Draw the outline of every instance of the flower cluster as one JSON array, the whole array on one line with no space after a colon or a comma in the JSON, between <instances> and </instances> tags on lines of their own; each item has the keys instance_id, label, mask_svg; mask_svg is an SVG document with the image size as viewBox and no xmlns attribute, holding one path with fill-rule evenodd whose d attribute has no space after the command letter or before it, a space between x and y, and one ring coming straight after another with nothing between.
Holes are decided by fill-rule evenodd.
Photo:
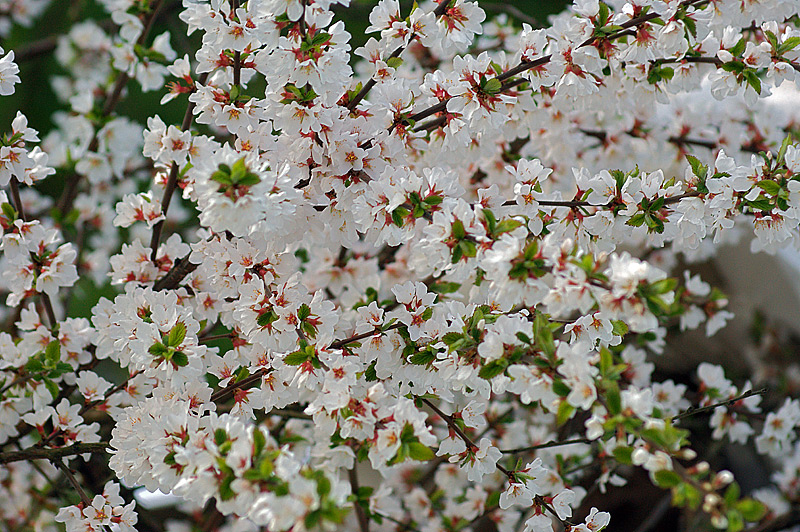
<instances>
[{"instance_id":1,"label":"flower cluster","mask_svg":"<svg viewBox=\"0 0 800 532\"><path fill-rule=\"evenodd\" d=\"M701 336L722 335L737 309L700 265L747 237L751 252L778 253L800 244L800 35L796 0L733 1L577 0L545 28L514 8L491 20L476 1L446 0L403 6L396 0L381 0L372 8L364 40L347 32L348 0L185 0L170 11L162 1L100 0L110 20L82 20L49 44L62 71L50 81L60 106L42 139L19 112L0 142L0 264L5 305L0 316L0 465L0 523L9 528L132 531L139 520L134 499L144 489L183 498L178 529L443 531L482 530L490 520L499 531L602 530L618 515L589 493L647 482L670 492L673 505L716 528L739 532L750 522L768 528L795 514L800 500L798 368L764 398L768 365L751 355L752 380L736 378L748 368L713 365L698 355L697 369L671 373L664 362ZM747 493L708 451L704 438L747 446L771 468L771 488ZM116 110L133 86L160 94L163 110L140 121ZM14 51L0 52L0 95L10 95L21 81ZM19 2L0 2L0 35L27 19ZM167 18L189 36L150 33ZM174 107L184 112L181 123L168 123ZM40 0L27 7L32 17L48 3Z\"/></svg>"}]
</instances>

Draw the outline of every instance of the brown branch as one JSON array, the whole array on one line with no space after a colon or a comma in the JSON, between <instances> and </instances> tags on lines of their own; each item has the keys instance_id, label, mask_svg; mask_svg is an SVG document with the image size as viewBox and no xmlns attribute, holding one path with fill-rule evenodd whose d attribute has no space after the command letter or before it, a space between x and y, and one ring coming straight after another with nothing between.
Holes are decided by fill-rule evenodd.
<instances>
[{"instance_id":1,"label":"brown branch","mask_svg":"<svg viewBox=\"0 0 800 532\"><path fill-rule=\"evenodd\" d=\"M255 383L268 373L268 370L264 369L260 369L253 374L239 381L230 383L229 385L213 393L210 398L211 402L216 402L232 394L238 389L242 389L250 385Z\"/></svg>"},{"instance_id":2,"label":"brown branch","mask_svg":"<svg viewBox=\"0 0 800 532\"><path fill-rule=\"evenodd\" d=\"M96 443L76 443L69 446L54 448L45 448L35 447L24 449L17 451L9 451L0 453L0 464L5 464L25 460L32 460L43 459L52 460L59 459L63 457L72 456L88 453L105 453L109 447L109 442L98 442Z\"/></svg>"},{"instance_id":3,"label":"brown branch","mask_svg":"<svg viewBox=\"0 0 800 532\"><path fill-rule=\"evenodd\" d=\"M181 258L177 258L174 263L172 268L168 271L166 275L155 282L153 289L157 291L174 289L178 287L183 279L197 268L200 264L195 264L189 261L189 255Z\"/></svg>"},{"instance_id":4,"label":"brown branch","mask_svg":"<svg viewBox=\"0 0 800 532\"><path fill-rule=\"evenodd\" d=\"M358 464L354 464L353 468L348 471L348 475L352 493L357 497L353 502L359 526L360 532L369 532L369 520L361 505L358 500L359 485L356 468Z\"/></svg>"},{"instance_id":5,"label":"brown branch","mask_svg":"<svg viewBox=\"0 0 800 532\"><path fill-rule=\"evenodd\" d=\"M575 444L587 444L593 441L586 438L575 438L577 439L558 441L550 441L545 443L524 447L511 449L501 450L502 453L507 454L517 454L542 449Z\"/></svg>"},{"instance_id":6,"label":"brown branch","mask_svg":"<svg viewBox=\"0 0 800 532\"><path fill-rule=\"evenodd\" d=\"M671 420L675 421L698 414L714 410L720 407L727 407L732 406L736 403L751 396L762 395L768 391L767 388L762 388L758 390L750 390L730 399L702 407L690 407L684 411L672 417Z\"/></svg>"},{"instance_id":7,"label":"brown branch","mask_svg":"<svg viewBox=\"0 0 800 532\"><path fill-rule=\"evenodd\" d=\"M505 13L521 21L529 24L534 29L542 29L544 26L537 20L513 5L509 4L481 3L480 5L485 11L489 11L497 13Z\"/></svg>"},{"instance_id":8,"label":"brown branch","mask_svg":"<svg viewBox=\"0 0 800 532\"><path fill-rule=\"evenodd\" d=\"M397 322L384 329L377 328L372 331L362 333L343 339L335 341L329 345L329 349L339 349L351 343L357 342L363 339L369 338L378 334L399 328L405 325L401 322Z\"/></svg>"},{"instance_id":9,"label":"brown branch","mask_svg":"<svg viewBox=\"0 0 800 532\"><path fill-rule=\"evenodd\" d=\"M464 432L457 424L452 416L446 414L442 411L426 398L420 396L419 400L430 408L447 423L449 429L455 432L464 442L470 450L478 447ZM565 528L565 530L570 530L574 525L569 521L561 518L552 506L540 495L535 495L534 500L540 507L544 508L559 520ZM510 471L498 463L494 466L511 481L514 477L514 472Z\"/></svg>"},{"instance_id":10,"label":"brown branch","mask_svg":"<svg viewBox=\"0 0 800 532\"><path fill-rule=\"evenodd\" d=\"M81 500L85 507L91 506L91 500L78 482L73 473L60 459L55 459L51 462L63 472L70 483L79 495Z\"/></svg>"},{"instance_id":11,"label":"brown branch","mask_svg":"<svg viewBox=\"0 0 800 532\"><path fill-rule=\"evenodd\" d=\"M150 243L151 253L151 261L155 263L157 259L157 252L161 235L173 194L177 186L177 181L179 170L178 164L174 161L170 167L170 171L161 202L163 218L154 225ZM195 106L195 102L189 101L182 122L181 127L182 131L187 131L191 126ZM209 73L203 73L198 80L201 85L205 84ZM196 91L196 86L192 88L192 92Z\"/></svg>"},{"instance_id":12,"label":"brown branch","mask_svg":"<svg viewBox=\"0 0 800 532\"><path fill-rule=\"evenodd\" d=\"M352 101L348 103L347 108L352 112L363 99L377 83L374 78L370 78L362 88L354 97ZM438 18L446 13L450 0L440 0L434 12L435 17ZM394 50L388 57L387 60L397 57L406 49L406 45L401 45ZM409 39L409 42L413 41L415 37L413 33Z\"/></svg>"}]
</instances>

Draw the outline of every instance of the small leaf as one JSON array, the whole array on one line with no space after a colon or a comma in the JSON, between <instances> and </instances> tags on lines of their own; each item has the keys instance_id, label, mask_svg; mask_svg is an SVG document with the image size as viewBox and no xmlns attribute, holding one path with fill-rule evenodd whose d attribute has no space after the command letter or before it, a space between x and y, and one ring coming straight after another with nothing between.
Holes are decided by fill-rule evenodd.
<instances>
[{"instance_id":1,"label":"small leaf","mask_svg":"<svg viewBox=\"0 0 800 532\"><path fill-rule=\"evenodd\" d=\"M745 520L751 522L758 522L763 518L767 510L763 503L750 498L746 498L739 501L736 505L736 509L740 512Z\"/></svg>"},{"instance_id":2,"label":"small leaf","mask_svg":"<svg viewBox=\"0 0 800 532\"><path fill-rule=\"evenodd\" d=\"M175 366L183 367L188 365L188 356L184 352L180 351L176 351L172 356L170 360Z\"/></svg>"},{"instance_id":3,"label":"small leaf","mask_svg":"<svg viewBox=\"0 0 800 532\"><path fill-rule=\"evenodd\" d=\"M421 461L427 461L432 460L435 456L434 451L425 445L417 441L415 441L408 444L408 455L412 460Z\"/></svg>"},{"instance_id":4,"label":"small leaf","mask_svg":"<svg viewBox=\"0 0 800 532\"><path fill-rule=\"evenodd\" d=\"M628 446L619 446L614 448L613 455L618 462L622 464L631 465L632 463L632 458L633 448Z\"/></svg>"},{"instance_id":5,"label":"small leaf","mask_svg":"<svg viewBox=\"0 0 800 532\"><path fill-rule=\"evenodd\" d=\"M391 57L386 60L387 67L388 66L392 68L399 68L403 63L403 59L399 57Z\"/></svg>"},{"instance_id":6,"label":"small leaf","mask_svg":"<svg viewBox=\"0 0 800 532\"><path fill-rule=\"evenodd\" d=\"M491 95L501 92L502 88L502 82L496 78L488 79L483 86L483 91Z\"/></svg>"},{"instance_id":7,"label":"small leaf","mask_svg":"<svg viewBox=\"0 0 800 532\"><path fill-rule=\"evenodd\" d=\"M303 351L297 351L286 355L283 360L285 364L293 366L297 366L309 361L310 358L308 354Z\"/></svg>"},{"instance_id":8,"label":"small leaf","mask_svg":"<svg viewBox=\"0 0 800 532\"><path fill-rule=\"evenodd\" d=\"M562 426L569 419L575 414L576 408L571 405L566 401L562 401L558 408L556 422L557 420L557 426Z\"/></svg>"},{"instance_id":9,"label":"small leaf","mask_svg":"<svg viewBox=\"0 0 800 532\"><path fill-rule=\"evenodd\" d=\"M461 287L461 283L451 282L445 282L444 281L435 283L430 286L430 291L441 294L446 294L455 292Z\"/></svg>"},{"instance_id":10,"label":"small leaf","mask_svg":"<svg viewBox=\"0 0 800 532\"><path fill-rule=\"evenodd\" d=\"M183 342L185 338L186 334L186 325L182 322L177 322L170 331L168 335L167 341L167 345L172 347L176 347L180 346Z\"/></svg>"},{"instance_id":11,"label":"small leaf","mask_svg":"<svg viewBox=\"0 0 800 532\"><path fill-rule=\"evenodd\" d=\"M488 363L481 368L479 372L479 377L488 380L490 380L496 376L502 374L505 370L509 363L504 359L500 359L498 360L494 360Z\"/></svg>"},{"instance_id":12,"label":"small leaf","mask_svg":"<svg viewBox=\"0 0 800 532\"><path fill-rule=\"evenodd\" d=\"M658 487L665 488L671 488L677 486L683 482L681 478L675 471L665 469L654 472L654 482Z\"/></svg>"},{"instance_id":13,"label":"small leaf","mask_svg":"<svg viewBox=\"0 0 800 532\"><path fill-rule=\"evenodd\" d=\"M46 347L44 352L46 365L49 367L53 367L57 364L60 359L60 342L57 340L52 340Z\"/></svg>"}]
</instances>

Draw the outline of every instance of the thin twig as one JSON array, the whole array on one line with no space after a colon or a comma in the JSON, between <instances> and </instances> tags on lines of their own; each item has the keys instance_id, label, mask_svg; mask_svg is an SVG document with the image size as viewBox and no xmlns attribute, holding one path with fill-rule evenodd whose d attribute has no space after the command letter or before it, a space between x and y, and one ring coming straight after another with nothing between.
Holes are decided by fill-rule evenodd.
<instances>
[{"instance_id":1,"label":"thin twig","mask_svg":"<svg viewBox=\"0 0 800 532\"><path fill-rule=\"evenodd\" d=\"M79 495L85 507L91 506L91 500L78 482L71 470L59 459L55 459L51 462L63 472L70 483Z\"/></svg>"},{"instance_id":2,"label":"thin twig","mask_svg":"<svg viewBox=\"0 0 800 532\"><path fill-rule=\"evenodd\" d=\"M592 441L587 438L576 438L576 439L560 441L550 441L545 443L519 448L501 450L501 453L506 454L516 454L528 452L535 450L575 444L588 444Z\"/></svg>"},{"instance_id":3,"label":"thin twig","mask_svg":"<svg viewBox=\"0 0 800 532\"><path fill-rule=\"evenodd\" d=\"M672 421L676 421L690 416L714 410L717 408L727 406L731 406L740 401L749 397L764 394L768 391L766 387L758 390L750 390L730 399L702 407L691 407L671 418Z\"/></svg>"},{"instance_id":4,"label":"thin twig","mask_svg":"<svg viewBox=\"0 0 800 532\"><path fill-rule=\"evenodd\" d=\"M357 498L353 502L359 526L361 532L369 532L369 520ZM358 464L354 464L353 468L347 471L351 488L351 492L358 498L359 484L356 468Z\"/></svg>"},{"instance_id":5,"label":"thin twig","mask_svg":"<svg viewBox=\"0 0 800 532\"><path fill-rule=\"evenodd\" d=\"M56 448L45 448L33 447L16 451L9 451L0 453L0 464L5 464L25 460L33 460L42 459L55 460L63 457L72 456L89 453L105 453L109 447L109 442L98 442L96 443L78 443L68 446Z\"/></svg>"}]
</instances>

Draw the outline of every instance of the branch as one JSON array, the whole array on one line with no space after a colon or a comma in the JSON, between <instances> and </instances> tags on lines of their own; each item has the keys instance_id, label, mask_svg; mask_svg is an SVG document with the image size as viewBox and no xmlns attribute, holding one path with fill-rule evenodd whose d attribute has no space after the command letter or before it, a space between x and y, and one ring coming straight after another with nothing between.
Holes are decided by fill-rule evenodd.
<instances>
[{"instance_id":1,"label":"branch","mask_svg":"<svg viewBox=\"0 0 800 532\"><path fill-rule=\"evenodd\" d=\"M768 388L763 388L758 390L750 390L738 396L717 403L702 407L690 407L684 411L672 417L671 420L675 421L698 414L714 410L717 408L731 406L739 401L753 396L766 394Z\"/></svg>"},{"instance_id":2,"label":"branch","mask_svg":"<svg viewBox=\"0 0 800 532\"><path fill-rule=\"evenodd\" d=\"M477 447L473 441L466 435L454 420L453 417L444 413L429 400L421 396L420 400L430 408L446 422L449 428L458 434L467 446L468 449L473 449ZM570 530L574 525L569 521L560 518L554 508L540 495L537 495L533 498L540 507L544 508L559 520L566 530ZM495 467L510 480L514 478L514 473L496 462Z\"/></svg>"},{"instance_id":3,"label":"branch","mask_svg":"<svg viewBox=\"0 0 800 532\"><path fill-rule=\"evenodd\" d=\"M189 255L176 259L172 267L165 276L160 279L155 283L153 288L155 291L168 290L174 289L178 287L183 279L197 268L200 264L195 264L189 261Z\"/></svg>"},{"instance_id":4,"label":"branch","mask_svg":"<svg viewBox=\"0 0 800 532\"><path fill-rule=\"evenodd\" d=\"M105 453L109 447L109 442L100 442L96 443L76 443L72 445L58 448L39 448L35 447L16 451L11 451L0 453L0 464L5 464L25 460L47 459L52 461L64 457L78 455L88 453Z\"/></svg>"},{"instance_id":5,"label":"branch","mask_svg":"<svg viewBox=\"0 0 800 532\"><path fill-rule=\"evenodd\" d=\"M502 453L507 454L518 454L545 448L549 448L574 444L588 444L592 441L587 438L576 438L576 439L560 441L552 441L544 443L526 447L511 449L501 450Z\"/></svg>"},{"instance_id":6,"label":"branch","mask_svg":"<svg viewBox=\"0 0 800 532\"><path fill-rule=\"evenodd\" d=\"M10 190L14 206L20 219L25 223L27 220L23 203L22 203L19 190L19 183L16 177L12 177L9 182ZM57 321L49 295L44 292L40 292L39 294L50 324L49 330L53 333L57 325ZM30 255L32 261L36 266L37 272L40 272L41 264L39 260L32 251Z\"/></svg>"},{"instance_id":7,"label":"branch","mask_svg":"<svg viewBox=\"0 0 800 532\"><path fill-rule=\"evenodd\" d=\"M344 346L351 343L357 342L363 339L369 338L378 334L399 328L405 325L401 322L397 322L384 329L377 328L372 331L362 333L340 340L335 341L329 345L329 349L339 349Z\"/></svg>"},{"instance_id":8,"label":"branch","mask_svg":"<svg viewBox=\"0 0 800 532\"><path fill-rule=\"evenodd\" d=\"M59 459L56 459L51 462L64 473L69 482L80 496L81 500L85 507L91 506L91 501L86 493L78 482L70 469Z\"/></svg>"},{"instance_id":9,"label":"branch","mask_svg":"<svg viewBox=\"0 0 800 532\"><path fill-rule=\"evenodd\" d=\"M357 496L353 503L361 532L369 532L369 520L361 505L358 500L359 485L356 468L358 464L354 464L352 469L348 470L348 475L352 493Z\"/></svg>"},{"instance_id":10,"label":"branch","mask_svg":"<svg viewBox=\"0 0 800 532\"><path fill-rule=\"evenodd\" d=\"M347 105L348 110L352 112L375 85L377 83L374 78L370 78L362 88ZM438 18L446 12L450 0L440 0L433 14ZM406 45L402 45L397 48L388 56L387 60L397 57L406 49ZM412 34L408 41L410 42L415 38L415 34Z\"/></svg>"},{"instance_id":11,"label":"branch","mask_svg":"<svg viewBox=\"0 0 800 532\"><path fill-rule=\"evenodd\" d=\"M155 263L157 258L157 252L163 227L165 222L172 196L177 186L177 181L179 169L177 162L173 162L170 168L170 171L161 202L163 218L154 225L150 243L151 253L151 261ZM193 113L195 106L195 102L189 101L181 125L181 130L186 131L190 128L193 118ZM208 77L208 73L203 73L198 80L201 85L205 84ZM192 89L193 93L196 89L196 85Z\"/></svg>"},{"instance_id":12,"label":"branch","mask_svg":"<svg viewBox=\"0 0 800 532\"><path fill-rule=\"evenodd\" d=\"M253 374L239 381L231 383L226 387L216 391L211 395L210 402L216 402L228 396L228 395L233 394L236 390L241 389L254 383L261 379L261 378L268 373L266 369L260 369Z\"/></svg>"},{"instance_id":13,"label":"branch","mask_svg":"<svg viewBox=\"0 0 800 532\"><path fill-rule=\"evenodd\" d=\"M505 13L521 21L529 24L534 29L542 29L544 26L538 21L536 19L525 13L513 5L509 4L481 3L481 7L486 11L489 11L497 13Z\"/></svg>"}]
</instances>

